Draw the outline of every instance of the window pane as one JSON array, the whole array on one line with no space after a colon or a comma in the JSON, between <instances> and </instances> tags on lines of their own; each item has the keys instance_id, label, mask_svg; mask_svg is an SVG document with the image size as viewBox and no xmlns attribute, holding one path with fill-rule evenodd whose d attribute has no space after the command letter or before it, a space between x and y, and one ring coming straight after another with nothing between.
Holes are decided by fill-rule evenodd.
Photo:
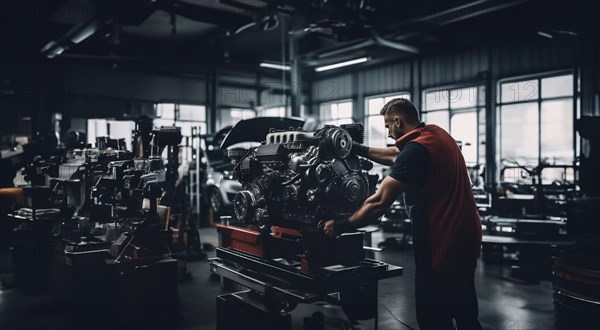
<instances>
[{"instance_id":1,"label":"window pane","mask_svg":"<svg viewBox=\"0 0 600 330\"><path fill-rule=\"evenodd\" d=\"M373 115L375 116L370 116L366 118L366 127L368 138L367 145L374 147L385 147L387 139L386 137L387 133L382 117L378 115Z\"/></svg>"},{"instance_id":2,"label":"window pane","mask_svg":"<svg viewBox=\"0 0 600 330\"><path fill-rule=\"evenodd\" d=\"M320 118L322 122L324 122L331 119L332 116L331 111L331 104L321 104L319 110L320 114Z\"/></svg>"},{"instance_id":3,"label":"window pane","mask_svg":"<svg viewBox=\"0 0 600 330\"><path fill-rule=\"evenodd\" d=\"M378 115L385 104L383 98L379 97L380 98L374 98L368 99L367 104L368 109L367 109L366 113L369 115Z\"/></svg>"},{"instance_id":4,"label":"window pane","mask_svg":"<svg viewBox=\"0 0 600 330\"><path fill-rule=\"evenodd\" d=\"M174 124L174 120L170 119L167 120L163 119L155 119L154 118L153 123L156 128L160 128L162 126L173 126Z\"/></svg>"},{"instance_id":5,"label":"window pane","mask_svg":"<svg viewBox=\"0 0 600 330\"><path fill-rule=\"evenodd\" d=\"M131 139L132 141L132 132L135 128L135 123L132 121L122 121L110 120L112 121L107 121L108 127L110 131L110 138L115 139L119 139L124 138L126 143L127 149L132 151Z\"/></svg>"},{"instance_id":6,"label":"window pane","mask_svg":"<svg viewBox=\"0 0 600 330\"><path fill-rule=\"evenodd\" d=\"M563 75L565 76L560 76L542 79L542 97L545 98L552 97L569 96L573 96L573 75Z\"/></svg>"},{"instance_id":7,"label":"window pane","mask_svg":"<svg viewBox=\"0 0 600 330\"><path fill-rule=\"evenodd\" d=\"M335 125L337 126L345 124L352 124L353 122L351 118L346 118L344 119L338 119L330 120L322 122L322 125Z\"/></svg>"},{"instance_id":8,"label":"window pane","mask_svg":"<svg viewBox=\"0 0 600 330\"><path fill-rule=\"evenodd\" d=\"M345 124L348 123L352 123L352 102L342 102L340 103L328 103L320 105L320 117L322 124L339 125L339 123Z\"/></svg>"},{"instance_id":9,"label":"window pane","mask_svg":"<svg viewBox=\"0 0 600 330\"><path fill-rule=\"evenodd\" d=\"M485 155L485 151L486 143L485 145L486 137L486 125L485 108L481 108L479 111L479 138L478 143L479 147L479 161L478 159L479 164L485 164L486 162Z\"/></svg>"},{"instance_id":10,"label":"window pane","mask_svg":"<svg viewBox=\"0 0 600 330\"><path fill-rule=\"evenodd\" d=\"M477 96L477 90L475 86L471 88L467 88L451 90L449 95L450 105L451 109L462 108L467 108L476 106Z\"/></svg>"},{"instance_id":11,"label":"window pane","mask_svg":"<svg viewBox=\"0 0 600 330\"><path fill-rule=\"evenodd\" d=\"M546 101L542 102L541 119L541 141L542 159L546 159L546 161L552 164L572 164L573 158L573 103L571 98L566 100L560 100Z\"/></svg>"},{"instance_id":12,"label":"window pane","mask_svg":"<svg viewBox=\"0 0 600 330\"><path fill-rule=\"evenodd\" d=\"M192 134L192 128L193 126L197 126L197 123L191 122L183 122L179 121L174 125L181 128L181 132L183 136L191 136ZM185 139L182 139L182 144L184 140Z\"/></svg>"},{"instance_id":13,"label":"window pane","mask_svg":"<svg viewBox=\"0 0 600 330\"><path fill-rule=\"evenodd\" d=\"M206 110L205 106L189 105L180 105L179 112L179 119L181 120L202 121L206 121Z\"/></svg>"},{"instance_id":14,"label":"window pane","mask_svg":"<svg viewBox=\"0 0 600 330\"><path fill-rule=\"evenodd\" d=\"M423 110L425 111L429 110L444 109L448 109L448 102L449 98L448 94L448 90L444 90L440 91L436 91L425 93L425 101L423 105Z\"/></svg>"},{"instance_id":15,"label":"window pane","mask_svg":"<svg viewBox=\"0 0 600 330\"><path fill-rule=\"evenodd\" d=\"M501 84L501 103L534 100L538 99L538 90L539 92L538 80L530 80L526 81L522 81Z\"/></svg>"},{"instance_id":16,"label":"window pane","mask_svg":"<svg viewBox=\"0 0 600 330\"><path fill-rule=\"evenodd\" d=\"M339 113L338 114L339 118L352 118L352 102L345 102L343 103L339 103L338 105L338 109Z\"/></svg>"},{"instance_id":17,"label":"window pane","mask_svg":"<svg viewBox=\"0 0 600 330\"><path fill-rule=\"evenodd\" d=\"M104 119L88 119L87 124L87 142L95 146L96 140L97 137L106 136L108 135L107 130L107 121Z\"/></svg>"},{"instance_id":18,"label":"window pane","mask_svg":"<svg viewBox=\"0 0 600 330\"><path fill-rule=\"evenodd\" d=\"M233 108L233 109L221 109L221 115L219 129L220 129L229 125L234 125L241 120L249 119L254 117L255 115L254 111L249 109L238 109Z\"/></svg>"},{"instance_id":19,"label":"window pane","mask_svg":"<svg viewBox=\"0 0 600 330\"><path fill-rule=\"evenodd\" d=\"M272 108L264 109L258 112L257 116L260 117L285 117L285 108L283 107L274 107Z\"/></svg>"},{"instance_id":20,"label":"window pane","mask_svg":"<svg viewBox=\"0 0 600 330\"><path fill-rule=\"evenodd\" d=\"M501 157L508 162L515 161L521 163L525 163L529 162L534 163L538 163L538 114L537 103L525 103L521 104L511 105L501 107L501 120L500 124L501 140Z\"/></svg>"},{"instance_id":21,"label":"window pane","mask_svg":"<svg viewBox=\"0 0 600 330\"><path fill-rule=\"evenodd\" d=\"M159 103L161 104L157 104L156 113L157 117L159 117L163 119L174 119L175 117L175 104L169 103Z\"/></svg>"},{"instance_id":22,"label":"window pane","mask_svg":"<svg viewBox=\"0 0 600 330\"><path fill-rule=\"evenodd\" d=\"M366 144L377 147L385 147L386 145L396 143L387 137L387 131L383 122L383 117L379 115L380 111L383 107L386 104L393 99L398 98L405 98L410 100L410 94L406 93L400 93L402 94L391 95L383 97L375 97L368 99L366 112L367 116L365 118L365 126L367 139Z\"/></svg>"},{"instance_id":23,"label":"window pane","mask_svg":"<svg viewBox=\"0 0 600 330\"><path fill-rule=\"evenodd\" d=\"M424 113L424 120L426 124L432 124L437 125L441 127L447 131L449 131L449 113L446 109L446 111L437 111Z\"/></svg>"},{"instance_id":24,"label":"window pane","mask_svg":"<svg viewBox=\"0 0 600 330\"><path fill-rule=\"evenodd\" d=\"M574 168L561 169L563 168L544 168L541 174L543 184L550 184L554 181L574 181Z\"/></svg>"},{"instance_id":25,"label":"window pane","mask_svg":"<svg viewBox=\"0 0 600 330\"><path fill-rule=\"evenodd\" d=\"M477 163L477 115L475 111L472 112L460 113L452 116L451 121L451 135L458 141L462 142L462 152L466 163Z\"/></svg>"}]
</instances>

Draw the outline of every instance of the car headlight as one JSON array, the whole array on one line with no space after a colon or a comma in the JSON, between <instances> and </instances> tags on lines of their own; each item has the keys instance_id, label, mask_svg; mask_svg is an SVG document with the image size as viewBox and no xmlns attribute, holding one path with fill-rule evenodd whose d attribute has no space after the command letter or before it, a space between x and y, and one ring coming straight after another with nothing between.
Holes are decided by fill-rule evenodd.
<instances>
[{"instance_id":1,"label":"car headlight","mask_svg":"<svg viewBox=\"0 0 600 330\"><path fill-rule=\"evenodd\" d=\"M496 226L495 230L498 232L510 233L514 232L514 229L512 227L508 226Z\"/></svg>"}]
</instances>

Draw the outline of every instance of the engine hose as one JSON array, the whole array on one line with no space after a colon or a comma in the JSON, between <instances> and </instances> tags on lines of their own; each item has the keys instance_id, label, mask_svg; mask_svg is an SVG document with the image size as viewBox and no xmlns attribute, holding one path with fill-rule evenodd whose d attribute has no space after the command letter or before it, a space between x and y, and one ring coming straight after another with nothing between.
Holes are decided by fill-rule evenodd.
<instances>
[{"instance_id":1,"label":"engine hose","mask_svg":"<svg viewBox=\"0 0 600 330\"><path fill-rule=\"evenodd\" d=\"M285 186L292 183L297 180L301 177L301 174L297 174L289 180L287 181L282 183L283 186Z\"/></svg>"},{"instance_id":2,"label":"engine hose","mask_svg":"<svg viewBox=\"0 0 600 330\"><path fill-rule=\"evenodd\" d=\"M245 155L243 155L240 159L240 160L235 166L233 170L236 171L238 170L242 160L249 156L249 154L255 150L257 148L255 147L249 149L248 150Z\"/></svg>"}]
</instances>

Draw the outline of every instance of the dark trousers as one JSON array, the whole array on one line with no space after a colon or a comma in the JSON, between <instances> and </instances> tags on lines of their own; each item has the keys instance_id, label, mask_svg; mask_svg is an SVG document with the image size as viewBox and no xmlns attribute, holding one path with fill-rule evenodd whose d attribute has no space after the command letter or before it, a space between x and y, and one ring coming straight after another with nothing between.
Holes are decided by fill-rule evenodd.
<instances>
[{"instance_id":1,"label":"dark trousers","mask_svg":"<svg viewBox=\"0 0 600 330\"><path fill-rule=\"evenodd\" d=\"M415 286L417 321L421 330L438 330L455 329L453 322L454 321L458 330L468 329L469 330L478 330L483 328L478 320L478 303L474 283L474 277L475 263L467 272L468 276L463 276L459 279L455 278L451 279L439 274L434 274L426 267L417 267L415 278L416 281Z\"/></svg>"}]
</instances>

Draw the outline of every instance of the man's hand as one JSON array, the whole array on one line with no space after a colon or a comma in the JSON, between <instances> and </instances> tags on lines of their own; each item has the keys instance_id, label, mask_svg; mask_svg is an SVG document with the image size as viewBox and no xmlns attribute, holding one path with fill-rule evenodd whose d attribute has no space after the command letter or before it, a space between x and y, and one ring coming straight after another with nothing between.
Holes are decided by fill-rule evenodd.
<instances>
[{"instance_id":1,"label":"man's hand","mask_svg":"<svg viewBox=\"0 0 600 330\"><path fill-rule=\"evenodd\" d=\"M323 231L327 236L332 237L348 232L374 222L378 218L382 216L385 212L407 187L405 184L389 176L387 176L382 182L376 193L367 198L363 205L348 218L322 221Z\"/></svg>"},{"instance_id":2,"label":"man's hand","mask_svg":"<svg viewBox=\"0 0 600 330\"><path fill-rule=\"evenodd\" d=\"M323 229L325 234L330 237L335 237L346 232L352 231L353 228L348 219L331 220L323 221Z\"/></svg>"},{"instance_id":3,"label":"man's hand","mask_svg":"<svg viewBox=\"0 0 600 330\"><path fill-rule=\"evenodd\" d=\"M334 237L336 237L336 234L334 230L334 220L328 220L324 222L323 230L326 235L333 238Z\"/></svg>"}]
</instances>

